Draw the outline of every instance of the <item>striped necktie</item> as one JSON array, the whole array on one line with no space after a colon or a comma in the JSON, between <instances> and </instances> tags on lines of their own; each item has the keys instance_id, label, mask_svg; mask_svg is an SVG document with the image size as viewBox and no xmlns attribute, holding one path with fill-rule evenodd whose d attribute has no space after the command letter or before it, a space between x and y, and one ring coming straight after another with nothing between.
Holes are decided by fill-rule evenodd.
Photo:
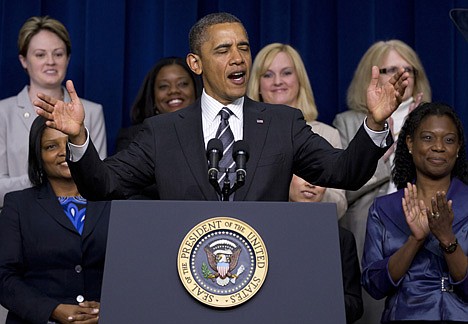
<instances>
[{"instance_id":1,"label":"striped necktie","mask_svg":"<svg viewBox=\"0 0 468 324\"><path fill-rule=\"evenodd\" d=\"M222 141L223 147L223 155L219 163L220 170L218 178L218 182L222 185L225 178L225 170L230 169L229 176L231 187L234 183L235 179L235 173L231 171L234 167L234 162L232 154L234 140L234 136L229 124L229 117L233 114L231 110L226 107L223 107L219 114L220 114L221 118L220 124L216 134L216 137Z\"/></svg>"}]
</instances>

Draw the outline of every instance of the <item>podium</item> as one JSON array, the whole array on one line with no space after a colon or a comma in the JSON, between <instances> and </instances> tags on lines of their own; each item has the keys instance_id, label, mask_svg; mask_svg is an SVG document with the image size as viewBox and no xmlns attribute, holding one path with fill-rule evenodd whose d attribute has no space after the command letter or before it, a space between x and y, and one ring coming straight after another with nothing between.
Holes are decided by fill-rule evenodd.
<instances>
[{"instance_id":1,"label":"podium","mask_svg":"<svg viewBox=\"0 0 468 324\"><path fill-rule=\"evenodd\" d=\"M128 200L112 202L101 302L100 323L209 323L215 320L224 323L314 323L328 324L346 323L345 316L336 206L330 203L243 202L169 201L146 201ZM185 288L178 274L177 259L180 246L187 233L199 223L213 217L231 217L249 224L261 236L268 253L268 272L262 286L256 294L246 302L231 308L210 307L193 298Z\"/></svg>"}]
</instances>

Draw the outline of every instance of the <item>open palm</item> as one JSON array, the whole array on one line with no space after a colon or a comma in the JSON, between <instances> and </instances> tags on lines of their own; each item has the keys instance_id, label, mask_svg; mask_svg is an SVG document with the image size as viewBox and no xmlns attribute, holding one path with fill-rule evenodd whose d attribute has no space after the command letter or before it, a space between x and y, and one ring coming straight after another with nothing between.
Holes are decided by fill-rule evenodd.
<instances>
[{"instance_id":1,"label":"open palm","mask_svg":"<svg viewBox=\"0 0 468 324\"><path fill-rule=\"evenodd\" d=\"M404 191L404 197L402 200L402 205L406 220L407 223L412 233L416 240L420 241L425 239L428 235L430 231L429 227L427 214L428 210L423 201L417 199L417 190L416 185L412 184L408 184Z\"/></svg>"},{"instance_id":2,"label":"open palm","mask_svg":"<svg viewBox=\"0 0 468 324\"><path fill-rule=\"evenodd\" d=\"M77 136L83 128L85 113L84 108L76 92L72 81L70 79L66 84L67 90L70 94L71 102L67 103L61 100L40 93L37 97L41 100L34 100L34 105L38 107L37 113L47 119L47 125L60 131L70 136Z\"/></svg>"},{"instance_id":3,"label":"open palm","mask_svg":"<svg viewBox=\"0 0 468 324\"><path fill-rule=\"evenodd\" d=\"M367 90L367 106L369 111L375 122L380 123L386 120L394 112L401 102L408 82L407 80L408 74L400 71L390 78L390 80L383 85L379 84L379 70L377 66L372 66L372 76L371 81Z\"/></svg>"}]
</instances>

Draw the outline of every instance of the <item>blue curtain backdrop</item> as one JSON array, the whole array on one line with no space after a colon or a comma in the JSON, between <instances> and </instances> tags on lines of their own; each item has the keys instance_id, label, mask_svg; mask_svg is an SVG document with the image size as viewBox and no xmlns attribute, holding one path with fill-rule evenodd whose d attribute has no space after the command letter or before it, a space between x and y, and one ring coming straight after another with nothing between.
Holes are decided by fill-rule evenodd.
<instances>
[{"instance_id":1,"label":"blue curtain backdrop","mask_svg":"<svg viewBox=\"0 0 468 324\"><path fill-rule=\"evenodd\" d=\"M148 69L161 57L172 55L185 57L188 51L188 30L197 19L211 12L226 11L234 14L242 20L249 34L253 58L261 47L272 42L286 42L298 49L304 59L314 91L319 111L319 120L330 124L337 113L346 110L345 100L347 88L361 56L374 41L396 38L405 41L418 52L427 71L433 91L433 100L446 102L455 107L468 131L468 44L448 17L451 8L468 8L468 1L434 0L326 0L256 0L11 0L1 0L0 13L0 98L16 95L29 80L19 64L16 44L18 31L27 18L34 15L49 15L63 22L70 32L72 41L72 56L67 77L73 79L80 96L103 104L107 126L109 153L113 153L117 133L120 127L129 126L129 110L141 82Z\"/></svg>"}]
</instances>

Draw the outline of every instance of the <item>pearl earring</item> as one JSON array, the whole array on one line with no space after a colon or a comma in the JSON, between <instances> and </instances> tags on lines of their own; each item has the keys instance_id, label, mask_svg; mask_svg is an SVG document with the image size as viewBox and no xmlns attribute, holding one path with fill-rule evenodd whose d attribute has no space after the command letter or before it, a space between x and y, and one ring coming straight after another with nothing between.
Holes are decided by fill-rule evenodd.
<instances>
[{"instance_id":1,"label":"pearl earring","mask_svg":"<svg viewBox=\"0 0 468 324\"><path fill-rule=\"evenodd\" d=\"M412 154L412 152L413 151L409 150L409 154Z\"/></svg>"}]
</instances>

